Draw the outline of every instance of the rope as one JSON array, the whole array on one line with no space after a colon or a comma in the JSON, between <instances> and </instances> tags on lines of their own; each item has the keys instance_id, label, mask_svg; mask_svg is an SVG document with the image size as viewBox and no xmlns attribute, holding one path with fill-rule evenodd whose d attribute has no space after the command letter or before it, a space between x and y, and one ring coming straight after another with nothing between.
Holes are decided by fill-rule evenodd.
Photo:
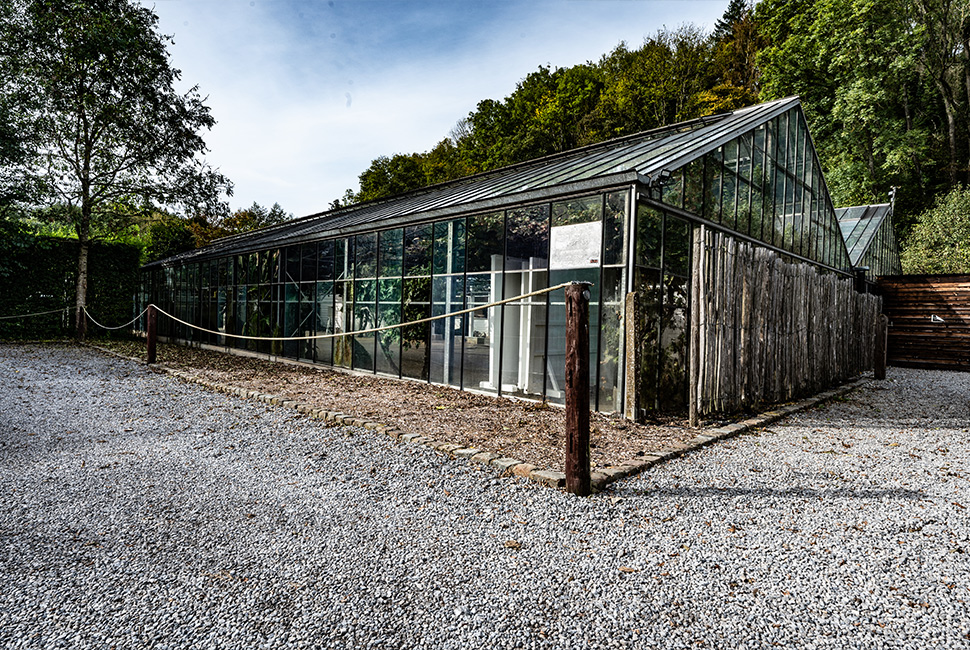
<instances>
[{"instance_id":1,"label":"rope","mask_svg":"<svg viewBox=\"0 0 970 650\"><path fill-rule=\"evenodd\" d=\"M7 316L0 316L0 320L14 319L19 318L25 318L34 316L54 314L63 312L72 308L70 307L64 307L60 309L42 312Z\"/></svg>"},{"instance_id":2,"label":"rope","mask_svg":"<svg viewBox=\"0 0 970 650\"><path fill-rule=\"evenodd\" d=\"M318 335L311 335L292 337L259 337L233 334L206 329L180 319L155 306L158 312L181 324L206 333L233 338L249 340L277 341L316 340L381 332L414 325L421 324L461 315L547 293L569 286L573 282L565 282L558 285L510 298L442 315L429 317L404 323L348 332Z\"/></svg>"},{"instance_id":3,"label":"rope","mask_svg":"<svg viewBox=\"0 0 970 650\"><path fill-rule=\"evenodd\" d=\"M146 307L138 316L123 325L115 327L110 327L103 325L96 320L94 318L84 305L83 309L87 317L97 326L103 329L110 330L118 330L129 326L142 317L148 310Z\"/></svg>"}]
</instances>

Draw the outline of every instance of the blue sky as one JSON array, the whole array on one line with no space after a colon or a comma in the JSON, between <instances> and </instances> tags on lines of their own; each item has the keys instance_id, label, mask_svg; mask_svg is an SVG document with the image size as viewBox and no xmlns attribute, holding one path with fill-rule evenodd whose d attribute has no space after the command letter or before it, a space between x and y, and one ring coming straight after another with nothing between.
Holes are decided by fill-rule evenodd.
<instances>
[{"instance_id":1,"label":"blue sky","mask_svg":"<svg viewBox=\"0 0 970 650\"><path fill-rule=\"evenodd\" d=\"M236 189L229 202L234 209L257 202L268 207L275 202L298 217L324 210L347 189L358 189L358 175L378 156L429 150L484 98L502 99L514 91L516 82L540 66L563 67L596 60L623 41L634 47L661 28L691 23L710 29L726 8L729 0L454 0L450 2L397 0L142 0L159 15L161 32L175 37L170 49L173 64L183 72L184 88L197 84L218 123L207 135L208 161L232 179Z\"/></svg>"}]
</instances>

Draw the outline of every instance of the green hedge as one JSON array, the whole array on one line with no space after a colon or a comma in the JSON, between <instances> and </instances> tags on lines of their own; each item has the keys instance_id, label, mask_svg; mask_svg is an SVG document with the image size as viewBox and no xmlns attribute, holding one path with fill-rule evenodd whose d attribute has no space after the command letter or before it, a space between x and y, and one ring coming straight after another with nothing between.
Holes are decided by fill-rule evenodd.
<instances>
[{"instance_id":1,"label":"green hedge","mask_svg":"<svg viewBox=\"0 0 970 650\"><path fill-rule=\"evenodd\" d=\"M75 302L78 240L35 236L16 223L0 222L0 316L36 313L70 307L68 311L49 315L0 320L0 338L54 338L73 335L73 309ZM89 249L88 311L99 321L108 326L121 325L133 317L133 298L137 289L140 249L130 244L94 242ZM126 336L127 329L108 333L89 322L89 334L93 336L109 334Z\"/></svg>"}]
</instances>

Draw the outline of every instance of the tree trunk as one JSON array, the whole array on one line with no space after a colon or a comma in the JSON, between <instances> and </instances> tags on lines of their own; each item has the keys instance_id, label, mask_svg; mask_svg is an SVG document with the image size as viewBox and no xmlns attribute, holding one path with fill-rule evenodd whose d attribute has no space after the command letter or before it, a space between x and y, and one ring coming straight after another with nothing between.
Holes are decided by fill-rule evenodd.
<instances>
[{"instance_id":1,"label":"tree trunk","mask_svg":"<svg viewBox=\"0 0 970 650\"><path fill-rule=\"evenodd\" d=\"M78 260L76 290L75 323L77 340L84 340L87 333L87 320L85 312L88 283L88 263L90 243L91 214L92 210L89 202L86 198L82 200L80 221L75 224L78 240ZM85 198L87 194L87 185L84 183Z\"/></svg>"},{"instance_id":2,"label":"tree trunk","mask_svg":"<svg viewBox=\"0 0 970 650\"><path fill-rule=\"evenodd\" d=\"M75 319L76 327L76 338L79 340L84 340L87 332L85 311L87 287L88 283L88 263L89 243L88 239L79 237L76 297Z\"/></svg>"}]
</instances>

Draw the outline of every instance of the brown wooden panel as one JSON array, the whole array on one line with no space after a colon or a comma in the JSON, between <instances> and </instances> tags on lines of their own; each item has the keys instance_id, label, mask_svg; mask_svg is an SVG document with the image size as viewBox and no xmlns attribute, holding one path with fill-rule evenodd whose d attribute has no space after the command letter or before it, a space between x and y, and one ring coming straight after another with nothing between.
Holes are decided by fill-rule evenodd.
<instances>
[{"instance_id":1,"label":"brown wooden panel","mask_svg":"<svg viewBox=\"0 0 970 650\"><path fill-rule=\"evenodd\" d=\"M880 278L878 283L884 300L883 308L890 320L888 348L888 358L890 365L909 367L970 370L970 275L922 276L896 276ZM943 319L943 323L932 322L933 315Z\"/></svg>"}]
</instances>

